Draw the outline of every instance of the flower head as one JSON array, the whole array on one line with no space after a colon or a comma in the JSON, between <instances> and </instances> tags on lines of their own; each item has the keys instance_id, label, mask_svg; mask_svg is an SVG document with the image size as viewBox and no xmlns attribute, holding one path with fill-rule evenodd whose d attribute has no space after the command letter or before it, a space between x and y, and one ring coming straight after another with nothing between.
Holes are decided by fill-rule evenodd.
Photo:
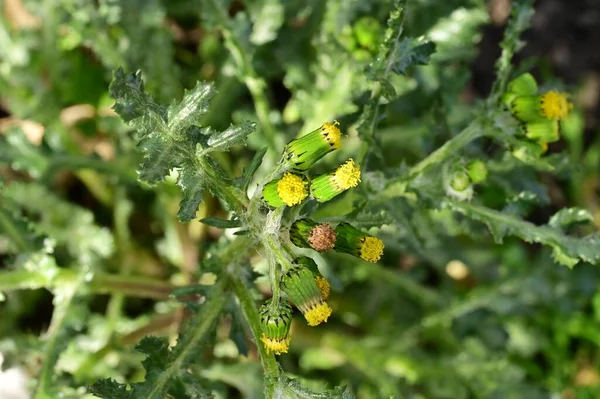
<instances>
[{"instance_id":1,"label":"flower head","mask_svg":"<svg viewBox=\"0 0 600 399\"><path fill-rule=\"evenodd\" d=\"M290 165L292 169L302 171L306 170L328 153L341 147L341 133L338 127L339 122L335 121L333 123L325 122L321 127L303 136L288 143L284 151L284 157Z\"/></svg>"},{"instance_id":2,"label":"flower head","mask_svg":"<svg viewBox=\"0 0 600 399\"><path fill-rule=\"evenodd\" d=\"M346 222L339 224L336 228L336 232L337 236L335 248L336 251L350 254L359 257L364 260L375 263L381 258L384 248L383 242L378 238L365 233Z\"/></svg>"},{"instance_id":3,"label":"flower head","mask_svg":"<svg viewBox=\"0 0 600 399\"><path fill-rule=\"evenodd\" d=\"M319 224L309 219L299 219L293 223L290 229L290 240L297 246L307 248L311 248L319 252L322 252L333 249L335 242L335 230L327 223Z\"/></svg>"},{"instance_id":4,"label":"flower head","mask_svg":"<svg viewBox=\"0 0 600 399\"><path fill-rule=\"evenodd\" d=\"M530 122L522 124L519 128L521 133L529 139L541 143L551 143L559 140L560 136L560 125L558 120L554 119L545 119L535 122Z\"/></svg>"},{"instance_id":5,"label":"flower head","mask_svg":"<svg viewBox=\"0 0 600 399\"><path fill-rule=\"evenodd\" d=\"M360 169L351 158L345 163L339 167L333 172L318 176L311 182L311 192L315 199L320 202L326 202L350 188L356 187L360 181L361 174Z\"/></svg>"},{"instance_id":6,"label":"flower head","mask_svg":"<svg viewBox=\"0 0 600 399\"><path fill-rule=\"evenodd\" d=\"M285 273L281 281L281 288L296 306L303 314L309 326L315 326L326 321L333 311L325 301L316 283L312 272L307 268L303 266L294 266Z\"/></svg>"},{"instance_id":7,"label":"flower head","mask_svg":"<svg viewBox=\"0 0 600 399\"><path fill-rule=\"evenodd\" d=\"M568 102L566 94L561 92L553 91L549 91L541 96L540 103L541 110L543 115L548 119L552 119L557 120L564 119L568 114L573 105Z\"/></svg>"},{"instance_id":8,"label":"flower head","mask_svg":"<svg viewBox=\"0 0 600 399\"><path fill-rule=\"evenodd\" d=\"M276 354L287 353L289 343L291 339L289 334L292 318L292 309L290 305L284 302L274 303L272 299L268 299L261 307L259 311L263 333L261 339L268 353L272 351Z\"/></svg>"},{"instance_id":9,"label":"flower head","mask_svg":"<svg viewBox=\"0 0 600 399\"><path fill-rule=\"evenodd\" d=\"M289 206L293 206L302 202L308 195L308 183L305 177L300 175L290 173L286 173L281 179L271 181L263 188L263 198L270 206L278 207L286 205Z\"/></svg>"},{"instance_id":10,"label":"flower head","mask_svg":"<svg viewBox=\"0 0 600 399\"><path fill-rule=\"evenodd\" d=\"M339 189L344 190L351 188L356 187L360 181L361 172L359 167L355 165L354 161L350 159L338 168L333 174L332 179L333 181Z\"/></svg>"}]
</instances>

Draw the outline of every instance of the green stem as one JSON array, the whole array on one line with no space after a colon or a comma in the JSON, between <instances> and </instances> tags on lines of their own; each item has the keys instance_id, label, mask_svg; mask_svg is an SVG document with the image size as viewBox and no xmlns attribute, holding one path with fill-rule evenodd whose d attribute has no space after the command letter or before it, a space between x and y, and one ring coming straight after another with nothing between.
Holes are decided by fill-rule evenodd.
<instances>
[{"instance_id":1,"label":"green stem","mask_svg":"<svg viewBox=\"0 0 600 399\"><path fill-rule=\"evenodd\" d=\"M23 237L17 228L9 217L4 210L0 210L0 230L5 232L6 234L15 245L20 252L30 252L32 249L28 240Z\"/></svg>"},{"instance_id":2,"label":"green stem","mask_svg":"<svg viewBox=\"0 0 600 399\"><path fill-rule=\"evenodd\" d=\"M278 377L281 373L279 366L273 354L267 352L264 346L259 342L262 335L262 329L257 307L250 293L250 290L244 283L237 274L235 276L231 276L231 283L234 291L240 303L241 308L247 320L255 339L260 356L261 363L264 370L264 374L266 378Z\"/></svg>"},{"instance_id":3,"label":"green stem","mask_svg":"<svg viewBox=\"0 0 600 399\"><path fill-rule=\"evenodd\" d=\"M51 323L46 334L47 340L42 358L42 364L36 388L34 395L34 399L49 399L55 397L51 392L53 391L53 383L54 367L58 359L60 353L65 349L68 342L61 332L65 332L68 324L69 311L73 302L75 296L83 282L82 275L80 275L75 283L60 287L60 292L55 293L54 308Z\"/></svg>"},{"instance_id":4,"label":"green stem","mask_svg":"<svg viewBox=\"0 0 600 399\"><path fill-rule=\"evenodd\" d=\"M226 302L225 287L228 282L227 278L222 276L211 290L211 294L201 308L200 312L194 316L197 322L191 335L182 345L177 345L177 355L169 367L165 369L154 383L151 391L145 396L149 398L153 398L157 397L166 391L165 387L174 375L188 362L190 358L197 355L195 351L201 341L206 338L211 331Z\"/></svg>"}]
</instances>

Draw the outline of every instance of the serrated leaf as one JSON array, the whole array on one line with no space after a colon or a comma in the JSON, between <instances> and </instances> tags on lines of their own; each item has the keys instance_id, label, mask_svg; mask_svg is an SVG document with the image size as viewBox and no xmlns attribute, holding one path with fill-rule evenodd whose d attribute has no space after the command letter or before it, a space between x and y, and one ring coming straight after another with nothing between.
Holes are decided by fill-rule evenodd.
<instances>
[{"instance_id":1,"label":"serrated leaf","mask_svg":"<svg viewBox=\"0 0 600 399\"><path fill-rule=\"evenodd\" d=\"M566 266L572 267L580 260L595 264L600 263L600 236L594 235L580 238L566 235L560 230L549 226L537 226L529 222L518 219L510 215L491 209L476 205L447 200L446 202L451 209L473 219L483 222L489 227L497 242L501 242L502 238L507 235L517 236L527 242L538 243L549 246L553 249L554 260Z\"/></svg>"},{"instance_id":2,"label":"serrated leaf","mask_svg":"<svg viewBox=\"0 0 600 399\"><path fill-rule=\"evenodd\" d=\"M203 178L201 174L195 171L193 167L184 165L178 176L177 185L181 187L183 193L183 197L179 205L180 207L177 216L181 222L188 222L195 219L198 208L203 199L203 193L204 189L203 182Z\"/></svg>"},{"instance_id":3,"label":"serrated leaf","mask_svg":"<svg viewBox=\"0 0 600 399\"><path fill-rule=\"evenodd\" d=\"M201 82L197 82L196 86L190 90L185 90L182 101L177 104L175 102L169 106L167 113L168 117L168 127L170 131L176 135L191 126L199 124L201 119L208 111L210 101L216 92L212 84Z\"/></svg>"},{"instance_id":4,"label":"serrated leaf","mask_svg":"<svg viewBox=\"0 0 600 399\"><path fill-rule=\"evenodd\" d=\"M227 220L214 217L206 217L199 221L210 226L222 229L232 228L236 228L242 226L241 221L236 219L232 220Z\"/></svg>"},{"instance_id":5,"label":"serrated leaf","mask_svg":"<svg viewBox=\"0 0 600 399\"><path fill-rule=\"evenodd\" d=\"M429 61L430 56L435 52L435 43L428 40L418 39L403 39L392 52L395 53L394 58L391 64L391 68L395 73L405 75L410 67L417 65L426 65Z\"/></svg>"},{"instance_id":6,"label":"serrated leaf","mask_svg":"<svg viewBox=\"0 0 600 399\"><path fill-rule=\"evenodd\" d=\"M138 176L141 180L150 184L155 184L163 181L173 167L178 167L184 160L183 154L177 149L177 144L169 140L164 140L161 136L152 134L143 139L138 143L138 147L144 154L144 160L138 171Z\"/></svg>"},{"instance_id":7,"label":"serrated leaf","mask_svg":"<svg viewBox=\"0 0 600 399\"><path fill-rule=\"evenodd\" d=\"M241 188L244 192L247 190L254 175L260 166L268 148L266 147L256 152L252 160L248 166L244 168L242 176L239 183Z\"/></svg>"},{"instance_id":8,"label":"serrated leaf","mask_svg":"<svg viewBox=\"0 0 600 399\"><path fill-rule=\"evenodd\" d=\"M99 398L106 399L128 399L132 398L131 391L127 391L127 385L119 383L111 379L107 379L99 380L95 382L90 386L88 388L88 392Z\"/></svg>"},{"instance_id":9,"label":"serrated leaf","mask_svg":"<svg viewBox=\"0 0 600 399\"><path fill-rule=\"evenodd\" d=\"M142 136L158 130L163 132L167 132L167 114L164 107L154 102L151 95L144 93L144 83L141 77L141 71L134 74L127 74L120 68L114 73L114 78L109 87L110 96L116 100L116 102L113 108L125 122L131 122L136 121L135 125L138 129Z\"/></svg>"},{"instance_id":10,"label":"serrated leaf","mask_svg":"<svg viewBox=\"0 0 600 399\"><path fill-rule=\"evenodd\" d=\"M256 123L245 121L238 125L230 125L229 128L222 132L213 133L209 138L207 142L210 147L210 151L222 151L226 150L235 144L239 144L244 142L249 134L251 134L255 129Z\"/></svg>"},{"instance_id":11,"label":"serrated leaf","mask_svg":"<svg viewBox=\"0 0 600 399\"><path fill-rule=\"evenodd\" d=\"M566 208L562 209L553 215L550 219L548 225L554 228L560 228L567 227L574 224L590 222L593 221L593 217L589 211L585 209L579 208L573 207L575 208Z\"/></svg>"}]
</instances>

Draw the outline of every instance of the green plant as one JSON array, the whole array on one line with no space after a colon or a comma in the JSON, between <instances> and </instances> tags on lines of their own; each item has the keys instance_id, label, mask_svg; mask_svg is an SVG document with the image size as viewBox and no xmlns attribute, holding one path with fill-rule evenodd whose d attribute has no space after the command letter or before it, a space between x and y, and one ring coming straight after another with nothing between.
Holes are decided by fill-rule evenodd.
<instances>
[{"instance_id":1,"label":"green plant","mask_svg":"<svg viewBox=\"0 0 600 399\"><path fill-rule=\"evenodd\" d=\"M599 145L587 149L585 169L575 169L573 159L582 155L579 114L559 87L539 87L533 76L511 64L534 12L530 1L513 2L491 94L469 104L457 102L468 78L476 31L486 19L483 2L460 1L437 4L382 0L370 2L287 2L271 0L234 4L218 1L135 2L55 0L45 2L32 29L0 26L0 87L14 126L5 129L0 154L3 163L0 223L5 268L0 269L0 292L3 297L0 353L13 364L25 364L35 379L31 387L34 397L164 398L247 397L285 398L468 397L540 397L551 392L594 390L593 384L575 384L573 375L598 360L598 294L593 286L600 278L600 238L592 224L599 221L574 194L573 207L559 206L543 225L529 219L533 209L554 206L542 177L554 175L571 178L577 190L594 171ZM20 319L45 300L42 288L52 293L52 319L41 339L23 333ZM280 106L272 81L282 81L291 96ZM33 120L44 129L41 145L23 120ZM563 136L571 153L546 151ZM288 300L304 315L298 321ZM68 113L80 115L70 123Z\"/></svg>"}]
</instances>

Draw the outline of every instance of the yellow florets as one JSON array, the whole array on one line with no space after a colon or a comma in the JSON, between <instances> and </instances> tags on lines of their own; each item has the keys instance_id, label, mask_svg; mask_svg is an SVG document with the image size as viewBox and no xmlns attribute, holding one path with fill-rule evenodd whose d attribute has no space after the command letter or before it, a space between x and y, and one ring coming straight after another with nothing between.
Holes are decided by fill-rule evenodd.
<instances>
[{"instance_id":1,"label":"yellow florets","mask_svg":"<svg viewBox=\"0 0 600 399\"><path fill-rule=\"evenodd\" d=\"M327 279L325 277L319 276L315 276L314 278L316 284L320 291L323 298L323 299L327 300L329 298L331 290L331 286Z\"/></svg>"},{"instance_id":2,"label":"yellow florets","mask_svg":"<svg viewBox=\"0 0 600 399\"><path fill-rule=\"evenodd\" d=\"M326 302L321 302L316 305L310 308L304 315L305 319L306 319L309 326L316 326L323 322L326 322L328 318L331 314L332 310Z\"/></svg>"},{"instance_id":3,"label":"yellow florets","mask_svg":"<svg viewBox=\"0 0 600 399\"><path fill-rule=\"evenodd\" d=\"M336 185L340 190L344 190L348 189L352 187L356 187L360 181L361 172L359 167L355 165L354 161L351 159L342 165L334 172L333 176L333 180Z\"/></svg>"},{"instance_id":4,"label":"yellow florets","mask_svg":"<svg viewBox=\"0 0 600 399\"><path fill-rule=\"evenodd\" d=\"M339 149L341 146L341 132L337 126L339 123L336 119L333 124L328 122L322 123L321 130L324 134L325 138L334 149Z\"/></svg>"},{"instance_id":5,"label":"yellow florets","mask_svg":"<svg viewBox=\"0 0 600 399\"><path fill-rule=\"evenodd\" d=\"M302 202L308 196L307 184L301 177L287 172L277 184L277 192L281 200L288 206L293 206Z\"/></svg>"},{"instance_id":6,"label":"yellow florets","mask_svg":"<svg viewBox=\"0 0 600 399\"><path fill-rule=\"evenodd\" d=\"M263 333L261 340L263 343L268 354L271 351L278 355L282 353L287 353L291 337L287 336L287 337L276 339L278 338L269 338Z\"/></svg>"},{"instance_id":7,"label":"yellow florets","mask_svg":"<svg viewBox=\"0 0 600 399\"><path fill-rule=\"evenodd\" d=\"M555 91L549 91L541 96L541 105L540 103L541 110L544 116L549 119L561 119L565 118L568 114L570 109L572 108L572 104L568 102L566 95L562 93Z\"/></svg>"},{"instance_id":8,"label":"yellow florets","mask_svg":"<svg viewBox=\"0 0 600 399\"><path fill-rule=\"evenodd\" d=\"M366 261L374 263L378 261L381 257L383 253L384 245L382 241L378 238L374 237L366 237L361 240L360 253L360 257Z\"/></svg>"}]
</instances>

